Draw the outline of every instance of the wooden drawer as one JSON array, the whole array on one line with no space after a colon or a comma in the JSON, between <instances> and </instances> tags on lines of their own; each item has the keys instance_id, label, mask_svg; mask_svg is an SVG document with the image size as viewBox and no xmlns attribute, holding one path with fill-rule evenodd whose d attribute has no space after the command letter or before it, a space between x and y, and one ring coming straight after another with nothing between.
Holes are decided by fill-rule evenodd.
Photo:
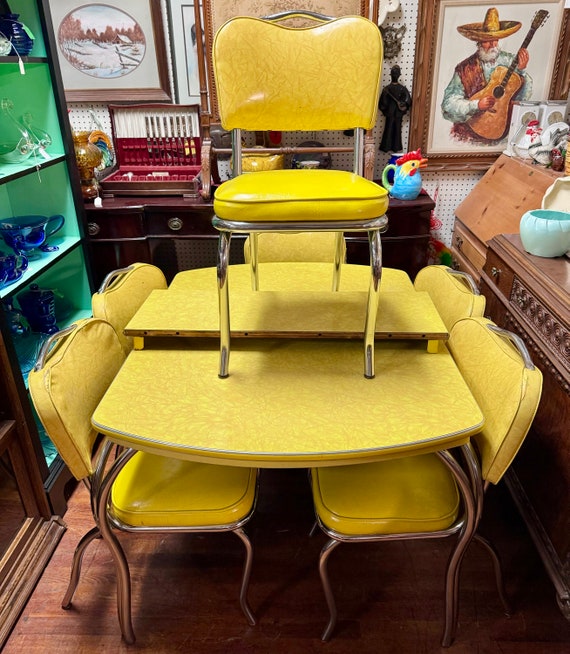
<instances>
[{"instance_id":1,"label":"wooden drawer","mask_svg":"<svg viewBox=\"0 0 570 654\"><path fill-rule=\"evenodd\" d=\"M144 215L142 209L134 209L117 212L118 211L93 210L87 212L87 232L91 240L113 240L137 238L145 238L145 234Z\"/></svg>"},{"instance_id":2,"label":"wooden drawer","mask_svg":"<svg viewBox=\"0 0 570 654\"><path fill-rule=\"evenodd\" d=\"M480 270L477 270L467 258L458 250L454 247L451 248L452 263L453 269L461 271L470 274L473 278L476 284L478 284L480 279Z\"/></svg>"},{"instance_id":3,"label":"wooden drawer","mask_svg":"<svg viewBox=\"0 0 570 654\"><path fill-rule=\"evenodd\" d=\"M487 259L484 266L484 271L490 283L494 283L497 289L504 297L508 301L510 300L514 277L514 271L500 258L496 252L492 250L488 250Z\"/></svg>"},{"instance_id":4,"label":"wooden drawer","mask_svg":"<svg viewBox=\"0 0 570 654\"><path fill-rule=\"evenodd\" d=\"M479 271L476 276L478 279L485 263L486 255L486 248L470 231L461 221L456 219L452 239L452 247L462 254L462 256L469 261L472 267Z\"/></svg>"},{"instance_id":5,"label":"wooden drawer","mask_svg":"<svg viewBox=\"0 0 570 654\"><path fill-rule=\"evenodd\" d=\"M183 210L185 208L160 209L148 208L146 213L148 234L150 236L165 236L172 237L195 236L209 236L218 234L217 230L211 224L213 213L212 209L206 207L202 209Z\"/></svg>"},{"instance_id":6,"label":"wooden drawer","mask_svg":"<svg viewBox=\"0 0 570 654\"><path fill-rule=\"evenodd\" d=\"M404 237L421 235L430 236L430 222L431 212L435 206L433 200L425 193L419 196L415 201L406 201L390 198L389 205L387 212L388 220L388 228L382 236L391 238L396 237Z\"/></svg>"}]
</instances>

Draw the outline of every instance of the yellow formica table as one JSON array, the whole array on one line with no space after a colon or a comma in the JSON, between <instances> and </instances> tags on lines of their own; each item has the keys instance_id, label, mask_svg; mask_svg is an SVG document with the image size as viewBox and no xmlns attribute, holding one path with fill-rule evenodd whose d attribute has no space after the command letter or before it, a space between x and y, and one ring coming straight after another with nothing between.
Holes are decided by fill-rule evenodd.
<instances>
[{"instance_id":1,"label":"yellow formica table","mask_svg":"<svg viewBox=\"0 0 570 654\"><path fill-rule=\"evenodd\" d=\"M218 344L210 339L156 339L144 349L132 351L92 417L93 426L116 443L149 452L200 461L246 466L300 467L354 463L450 448L468 443L469 437L483 426L483 416L446 348L428 356L418 341L380 341L377 346L378 373L374 379L365 379L360 373L361 344L355 340L239 339L233 347L234 371L230 377L220 380L217 375Z\"/></svg>"},{"instance_id":2,"label":"yellow formica table","mask_svg":"<svg viewBox=\"0 0 570 654\"><path fill-rule=\"evenodd\" d=\"M217 376L218 347L212 339L171 339L152 339L144 350L132 350L92 416L92 426L106 437L105 446L108 455L114 442L127 448L114 460L102 482L99 502L101 535L111 550L117 571L117 594L123 633L135 640L129 616L130 592L127 561L104 510L112 482L134 450L207 463L254 467L310 467L360 463L435 451L454 475L465 506L465 523L458 537L446 579L446 625L454 625L459 565L477 525L482 484L480 470L468 440L483 427L483 416L446 347L428 355L419 341L379 341L376 348L378 371L374 379L365 379L359 371L362 347L358 341L326 339L238 339L232 351L235 371L225 380ZM469 469L466 474L448 450L459 446Z\"/></svg>"},{"instance_id":3,"label":"yellow formica table","mask_svg":"<svg viewBox=\"0 0 570 654\"><path fill-rule=\"evenodd\" d=\"M232 337L337 338L362 339L365 320L367 290L362 278L363 266L342 267L341 291L333 292L322 289L322 280L331 276L323 274L332 268L327 264L305 264L289 263L284 271L283 264L260 264L260 291L252 291L249 267L236 266L230 288ZM142 349L146 337L167 336L190 337L204 336L219 337L219 313L215 269L197 269L183 272L176 276L168 289L154 291L127 325L123 333L134 338L134 349ZM375 339L417 339L427 341L429 352L437 351L439 340L446 340L449 334L428 293L415 291L405 272L387 270L382 282L376 326Z\"/></svg>"}]
</instances>

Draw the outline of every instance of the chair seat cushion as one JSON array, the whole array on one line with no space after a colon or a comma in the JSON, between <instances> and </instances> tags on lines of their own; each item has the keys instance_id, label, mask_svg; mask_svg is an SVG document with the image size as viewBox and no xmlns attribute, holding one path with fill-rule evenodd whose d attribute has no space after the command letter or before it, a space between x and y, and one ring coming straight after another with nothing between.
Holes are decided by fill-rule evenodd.
<instances>
[{"instance_id":1,"label":"chair seat cushion","mask_svg":"<svg viewBox=\"0 0 570 654\"><path fill-rule=\"evenodd\" d=\"M457 518L460 504L459 494L453 477L443 462L434 453L374 463L313 469L311 477L315 510L324 525L338 533L348 535L376 535L432 532L449 528Z\"/></svg>"},{"instance_id":2,"label":"chair seat cushion","mask_svg":"<svg viewBox=\"0 0 570 654\"><path fill-rule=\"evenodd\" d=\"M388 194L386 189L367 179L350 172L335 170L291 170L287 169L243 174L223 183L216 191L214 197L214 213L221 219L243 222L275 221L288 222L366 220L384 215L388 206Z\"/></svg>"},{"instance_id":3,"label":"chair seat cushion","mask_svg":"<svg viewBox=\"0 0 570 654\"><path fill-rule=\"evenodd\" d=\"M198 463L137 452L121 471L114 483L111 494L112 514L126 525L137 527L147 526L158 527L201 527L230 525L246 517L252 510L256 495L257 471L251 468L222 466Z\"/></svg>"}]
</instances>

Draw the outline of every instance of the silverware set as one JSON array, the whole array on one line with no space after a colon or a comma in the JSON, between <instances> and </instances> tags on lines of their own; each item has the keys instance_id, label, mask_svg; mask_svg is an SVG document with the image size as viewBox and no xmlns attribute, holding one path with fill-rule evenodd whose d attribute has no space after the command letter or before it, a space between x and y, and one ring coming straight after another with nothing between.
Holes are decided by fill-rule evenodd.
<instances>
[{"instance_id":1,"label":"silverware set","mask_svg":"<svg viewBox=\"0 0 570 654\"><path fill-rule=\"evenodd\" d=\"M150 165L154 167L199 165L199 124L197 115L180 111L166 111L162 114L134 109L132 111L116 112L114 118L116 148L119 152L119 159L122 165Z\"/></svg>"}]
</instances>

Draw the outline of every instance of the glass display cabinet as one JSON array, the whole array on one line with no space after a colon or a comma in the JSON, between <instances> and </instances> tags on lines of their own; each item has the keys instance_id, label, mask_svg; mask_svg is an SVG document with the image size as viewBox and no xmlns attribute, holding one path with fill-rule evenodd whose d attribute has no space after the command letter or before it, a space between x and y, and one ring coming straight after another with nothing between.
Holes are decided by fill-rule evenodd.
<instances>
[{"instance_id":1,"label":"glass display cabinet","mask_svg":"<svg viewBox=\"0 0 570 654\"><path fill-rule=\"evenodd\" d=\"M1 4L0 39L4 54L0 55L0 428L0 503L3 507L0 522L0 575L2 598L0 621L0 648L15 614L26 599L26 589L34 588L29 574L41 574L42 561L49 557L63 530L62 522L54 517L64 514L69 490L70 475L34 414L27 390L27 374L47 333L91 314L90 301L92 288L83 235L83 208L70 128L55 51L54 37L47 0L10 0ZM9 32L15 21L32 42L30 51L17 51L18 38ZM7 39L14 46L8 51ZM10 576L20 580L10 583Z\"/></svg>"}]
</instances>

